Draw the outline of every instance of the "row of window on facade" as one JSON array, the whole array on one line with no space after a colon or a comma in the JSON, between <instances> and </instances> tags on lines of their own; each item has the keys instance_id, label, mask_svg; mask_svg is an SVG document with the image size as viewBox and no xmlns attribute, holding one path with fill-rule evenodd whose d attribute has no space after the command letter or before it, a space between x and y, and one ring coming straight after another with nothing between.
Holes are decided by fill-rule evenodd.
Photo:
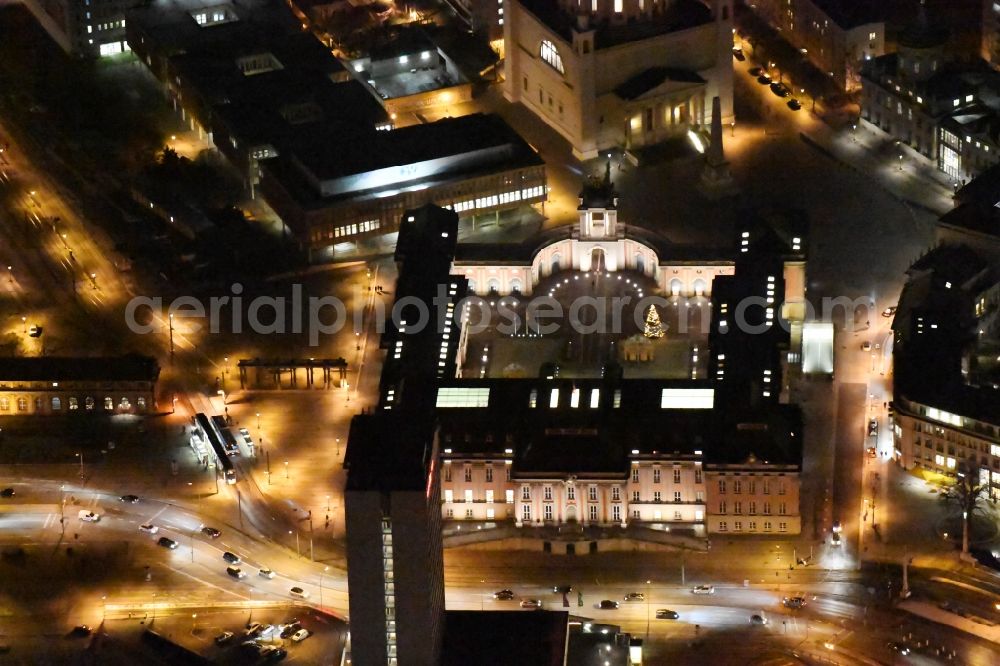
<instances>
[{"instance_id":1,"label":"row of window on facade","mask_svg":"<svg viewBox=\"0 0 1000 666\"><path fill-rule=\"evenodd\" d=\"M486 209L519 201L535 199L544 196L546 192L545 186L540 185L531 187L455 202L445 207L449 208L458 213L474 210Z\"/></svg>"},{"instance_id":2,"label":"row of window on facade","mask_svg":"<svg viewBox=\"0 0 1000 666\"><path fill-rule=\"evenodd\" d=\"M747 515L757 515L757 505L756 501L749 501L747 504ZM734 501L732 514L737 515L743 514L743 503L740 501ZM727 514L728 505L726 500L719 501L718 510L718 514ZM772 509L770 502L762 502L762 515L771 515ZM785 502L780 502L778 506L778 515L787 515L787 506Z\"/></svg>"},{"instance_id":3,"label":"row of window on facade","mask_svg":"<svg viewBox=\"0 0 1000 666\"><path fill-rule=\"evenodd\" d=\"M738 495L742 493L744 485L743 480L739 479L732 479L732 494ZM757 481L754 479L747 479L746 484L747 494L754 495L757 491ZM771 494L771 480L764 477L761 481L762 490L764 495ZM727 494L727 479L718 479L718 490L719 494ZM786 495L785 481L778 481L777 495Z\"/></svg>"},{"instance_id":4,"label":"row of window on facade","mask_svg":"<svg viewBox=\"0 0 1000 666\"><path fill-rule=\"evenodd\" d=\"M12 412L12 406L16 407L16 412L29 412L29 400L25 397L17 397L13 404L9 397L0 397L0 412ZM49 399L50 411L63 411L63 398L54 396ZM78 397L67 397L66 402L67 411L75 411L80 409L80 403ZM132 411L131 401L127 397L122 397L118 404L117 411ZM94 411L97 405L93 397L85 397L82 405L86 411ZM112 397L104 397L103 402L103 411L115 411L115 405ZM40 412L44 410L45 402L42 397L35 397L34 402L34 412ZM136 411L144 412L147 407L146 398L138 397L136 401Z\"/></svg>"},{"instance_id":5,"label":"row of window on facade","mask_svg":"<svg viewBox=\"0 0 1000 666\"><path fill-rule=\"evenodd\" d=\"M494 471L491 463L487 462L484 470L485 474L485 482L494 482ZM452 465L446 461L443 474L445 482L452 482ZM655 466L652 470L653 483L658 484L662 482L662 470ZM673 483L678 484L682 482L682 470L676 466L672 471ZM471 466L465 465L463 472L465 482L473 482L473 471ZM640 483L640 467L633 467L631 471L631 483ZM694 484L701 484L703 480L703 474L701 468L694 468ZM567 486L567 498L572 499L576 489L572 486ZM740 482L736 481L734 485L735 494L740 494L741 488ZM507 482L511 480L510 466L506 466L505 474ZM770 490L769 482L764 482L764 494L769 494ZM750 495L755 493L755 482L750 481ZM552 487L547 485L544 490L547 495L551 495ZM596 494L597 490L596 486L590 486L590 494ZM720 480L720 489L724 494L725 482ZM779 486L779 494L784 494L784 483ZM619 488L613 487L611 492L616 493ZM530 492L530 487L524 486L525 491Z\"/></svg>"},{"instance_id":6,"label":"row of window on facade","mask_svg":"<svg viewBox=\"0 0 1000 666\"><path fill-rule=\"evenodd\" d=\"M465 489L462 498L456 501L472 504L478 501L472 489ZM596 503L599 499L599 494L597 486L589 486L587 496L588 501ZM481 501L487 504L495 503L496 495L494 490L486 489ZM531 487L526 485L521 488L521 501L531 501L532 497ZM444 489L444 501L447 505L456 502L453 489ZM611 488L611 502L618 502L622 500L621 489L617 486ZM576 488L569 485L566 490L566 501L576 501ZM551 486L545 486L543 490L543 501L553 501L553 492ZM513 504L515 492L513 489L505 489L504 503ZM662 491L653 491L651 502L656 503L664 503ZM643 502L641 491L635 490L631 494L631 500L634 504ZM673 491L673 503L679 503L684 502L682 491ZM704 491L695 491L695 501L699 503L704 502ZM767 504L768 512L771 505Z\"/></svg>"},{"instance_id":7,"label":"row of window on facade","mask_svg":"<svg viewBox=\"0 0 1000 666\"><path fill-rule=\"evenodd\" d=\"M719 521L718 531L723 532L729 531L728 521ZM733 526L733 531L743 531L743 521L734 521ZM763 531L768 532L772 531L772 525L771 521L763 521ZM752 532L757 530L757 521L748 521L748 531ZM778 532L787 532L787 522L778 522Z\"/></svg>"}]
</instances>

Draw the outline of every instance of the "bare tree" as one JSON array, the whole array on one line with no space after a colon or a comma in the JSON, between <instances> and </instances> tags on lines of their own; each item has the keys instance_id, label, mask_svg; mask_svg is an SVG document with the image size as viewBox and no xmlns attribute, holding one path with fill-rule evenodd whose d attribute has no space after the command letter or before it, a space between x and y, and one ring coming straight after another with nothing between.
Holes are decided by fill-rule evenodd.
<instances>
[{"instance_id":1,"label":"bare tree","mask_svg":"<svg viewBox=\"0 0 1000 666\"><path fill-rule=\"evenodd\" d=\"M969 527L972 517L976 513L985 513L980 502L986 498L987 485L980 483L978 470L963 462L958 468L956 480L941 494L942 500L953 506L957 507L962 513L962 555L967 555L969 551Z\"/></svg>"}]
</instances>

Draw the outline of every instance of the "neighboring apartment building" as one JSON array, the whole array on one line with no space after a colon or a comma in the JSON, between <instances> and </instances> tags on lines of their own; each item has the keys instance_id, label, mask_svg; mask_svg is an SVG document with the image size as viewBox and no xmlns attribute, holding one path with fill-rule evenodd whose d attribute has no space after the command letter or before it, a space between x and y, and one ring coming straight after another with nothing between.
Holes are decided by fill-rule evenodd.
<instances>
[{"instance_id":1,"label":"neighboring apartment building","mask_svg":"<svg viewBox=\"0 0 1000 666\"><path fill-rule=\"evenodd\" d=\"M142 0L25 0L25 4L42 26L59 46L70 54L88 57L106 57L130 51L125 37L126 25L126 12L142 4Z\"/></svg>"},{"instance_id":2,"label":"neighboring apartment building","mask_svg":"<svg viewBox=\"0 0 1000 666\"><path fill-rule=\"evenodd\" d=\"M821 71L828 74L841 90L851 91L860 87L860 67L866 60L883 55L885 51L885 27L877 4L871 0L748 0L747 4L763 18L780 31L787 40L798 49Z\"/></svg>"},{"instance_id":3,"label":"neighboring apartment building","mask_svg":"<svg viewBox=\"0 0 1000 666\"><path fill-rule=\"evenodd\" d=\"M897 52L868 61L862 71L862 117L910 146L931 160L957 184L966 182L1000 160L1000 76L983 61L960 60L948 50L948 33L929 19L925 7L921 4L915 21L899 36Z\"/></svg>"},{"instance_id":4,"label":"neighboring apartment building","mask_svg":"<svg viewBox=\"0 0 1000 666\"><path fill-rule=\"evenodd\" d=\"M154 358L139 356L99 357L47 357L20 357L0 359L0 417L14 415L134 414L139 415L156 413L156 385L160 369Z\"/></svg>"},{"instance_id":5,"label":"neighboring apartment building","mask_svg":"<svg viewBox=\"0 0 1000 666\"><path fill-rule=\"evenodd\" d=\"M588 7L571 0L506 0L504 7L505 76L504 95L509 101L522 103L569 142L576 157L587 160L610 148L634 149L709 126L713 97L720 97L723 124L732 121L732 0L671 0L665 3L641 0L594 0Z\"/></svg>"},{"instance_id":6,"label":"neighboring apartment building","mask_svg":"<svg viewBox=\"0 0 1000 666\"><path fill-rule=\"evenodd\" d=\"M894 360L896 371L893 429L895 460L906 469L921 469L952 477L960 472L977 473L992 498L1000 498L1000 207L1000 166L994 166L956 193L956 207L940 218L935 236L939 244L911 265L893 325L895 339Z\"/></svg>"}]
</instances>

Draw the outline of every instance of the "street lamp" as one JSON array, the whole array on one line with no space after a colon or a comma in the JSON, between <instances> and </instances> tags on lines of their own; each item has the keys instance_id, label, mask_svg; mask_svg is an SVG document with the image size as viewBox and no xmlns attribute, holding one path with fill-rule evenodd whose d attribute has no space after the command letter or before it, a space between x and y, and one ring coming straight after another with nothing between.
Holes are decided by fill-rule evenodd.
<instances>
[{"instance_id":1,"label":"street lamp","mask_svg":"<svg viewBox=\"0 0 1000 666\"><path fill-rule=\"evenodd\" d=\"M25 315L21 317L23 327L23 331L26 335L27 332L26 319Z\"/></svg>"},{"instance_id":2,"label":"street lamp","mask_svg":"<svg viewBox=\"0 0 1000 666\"><path fill-rule=\"evenodd\" d=\"M902 171L902 165L903 155L899 153L898 158L899 162L898 163L899 167L899 171Z\"/></svg>"},{"instance_id":3,"label":"street lamp","mask_svg":"<svg viewBox=\"0 0 1000 666\"><path fill-rule=\"evenodd\" d=\"M320 575L320 610L324 609L323 608L323 580L325 573L329 571L329 566L325 566L323 570Z\"/></svg>"},{"instance_id":4,"label":"street lamp","mask_svg":"<svg viewBox=\"0 0 1000 666\"><path fill-rule=\"evenodd\" d=\"M286 460L284 462L286 474L286 480L289 479L289 473L288 466L289 462Z\"/></svg>"},{"instance_id":5,"label":"street lamp","mask_svg":"<svg viewBox=\"0 0 1000 666\"><path fill-rule=\"evenodd\" d=\"M735 137L735 127L736 123L734 119L731 123L731 137Z\"/></svg>"},{"instance_id":6,"label":"street lamp","mask_svg":"<svg viewBox=\"0 0 1000 666\"><path fill-rule=\"evenodd\" d=\"M13 279L12 266L8 264L7 268L9 275L9 280L12 284L13 283Z\"/></svg>"},{"instance_id":7,"label":"street lamp","mask_svg":"<svg viewBox=\"0 0 1000 666\"><path fill-rule=\"evenodd\" d=\"M259 412L256 412L257 425L258 435L260 432L260 416L261 416Z\"/></svg>"},{"instance_id":8,"label":"street lamp","mask_svg":"<svg viewBox=\"0 0 1000 666\"><path fill-rule=\"evenodd\" d=\"M76 454L78 458L79 456L80 462L80 476L82 477L84 474L84 460L82 451L81 451Z\"/></svg>"},{"instance_id":9,"label":"street lamp","mask_svg":"<svg viewBox=\"0 0 1000 666\"><path fill-rule=\"evenodd\" d=\"M650 627L650 590L651 580L646 580L646 592L647 614L647 618L646 637L648 642L648 638Z\"/></svg>"}]
</instances>

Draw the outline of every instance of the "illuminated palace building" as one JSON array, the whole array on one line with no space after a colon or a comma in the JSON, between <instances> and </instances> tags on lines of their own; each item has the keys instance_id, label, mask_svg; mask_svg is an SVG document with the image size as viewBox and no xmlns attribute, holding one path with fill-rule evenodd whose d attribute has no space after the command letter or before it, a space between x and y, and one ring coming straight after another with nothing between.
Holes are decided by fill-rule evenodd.
<instances>
[{"instance_id":1,"label":"illuminated palace building","mask_svg":"<svg viewBox=\"0 0 1000 666\"><path fill-rule=\"evenodd\" d=\"M521 315L518 303L529 295L552 297L568 311L583 299L643 299L649 294L664 294L654 325L644 307L638 315L627 306L620 330L600 326L578 331L567 325L543 332L524 310L523 325L505 333L492 329L462 336L456 380L442 382L437 401L442 470L442 515L450 531L509 524L525 530L570 523L593 528L643 527L702 536L716 532L742 534L797 533L801 426L796 408L782 403L796 354L804 280L803 231L792 225L783 236L764 223L748 223L741 231L737 248L702 249L675 244L659 235L618 220L617 195L607 173L603 180L592 180L581 191L578 226L520 244L458 245L452 271L466 277L471 290ZM729 321L741 299L758 296L771 305L759 313L765 331L747 336ZM788 319L795 336L772 325L780 318Z\"/></svg>"},{"instance_id":2,"label":"illuminated palace building","mask_svg":"<svg viewBox=\"0 0 1000 666\"><path fill-rule=\"evenodd\" d=\"M503 26L506 63L505 98L524 105L569 141L576 156L582 159L594 158L600 151L614 147L637 148L710 124L711 100L717 95L721 101L722 121L728 124L732 118L732 0L506 0Z\"/></svg>"},{"instance_id":3,"label":"illuminated palace building","mask_svg":"<svg viewBox=\"0 0 1000 666\"><path fill-rule=\"evenodd\" d=\"M547 193L544 163L536 152L498 116L477 114L396 129L385 101L365 77L362 66L347 68L313 35L305 31L286 5L278 0L248 0L238 3L213 3L202 0L166 0L130 12L127 29L130 47L162 83L166 97L190 128L208 139L241 171L249 194L262 196L316 262L358 250L359 241L394 241L403 211L431 202L454 209L460 216L499 215L502 211L545 202Z\"/></svg>"}]
</instances>

